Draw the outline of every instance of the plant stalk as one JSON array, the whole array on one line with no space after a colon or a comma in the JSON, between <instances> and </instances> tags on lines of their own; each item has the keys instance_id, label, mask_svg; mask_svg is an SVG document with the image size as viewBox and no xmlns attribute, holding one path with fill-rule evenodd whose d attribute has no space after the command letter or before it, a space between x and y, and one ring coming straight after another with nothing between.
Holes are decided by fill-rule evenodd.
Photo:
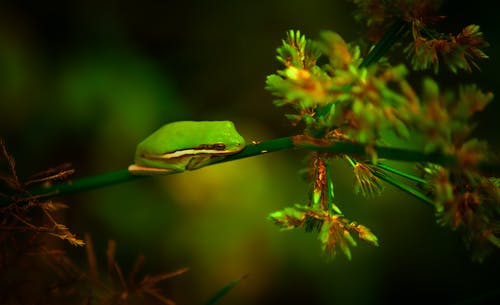
<instances>
[{"instance_id":1,"label":"plant stalk","mask_svg":"<svg viewBox=\"0 0 500 305\"><path fill-rule=\"evenodd\" d=\"M300 135L298 136L280 138L249 145L239 153L230 155L219 161L212 163L214 164L236 160L240 159L293 148L306 149L316 151L323 151L335 154L342 154L360 157L369 159L370 155L366 153L366 145L361 143L356 143L344 141L337 141L329 143ZM35 198L50 198L71 193L86 191L124 182L140 179L149 176L138 176L130 174L126 169L110 172L94 176L77 179L45 187L38 187L28 190L32 197L24 197L18 198L13 202L21 202ZM458 159L454 156L437 152L431 153L427 153L420 151L380 146L374 146L373 148L379 158L382 158L399 161L414 162L427 162L436 164L447 167L454 167L459 166ZM483 171L490 175L500 175L500 163L482 163L477 166L478 170ZM13 201L0 198L0 207L9 205Z\"/></svg>"}]
</instances>

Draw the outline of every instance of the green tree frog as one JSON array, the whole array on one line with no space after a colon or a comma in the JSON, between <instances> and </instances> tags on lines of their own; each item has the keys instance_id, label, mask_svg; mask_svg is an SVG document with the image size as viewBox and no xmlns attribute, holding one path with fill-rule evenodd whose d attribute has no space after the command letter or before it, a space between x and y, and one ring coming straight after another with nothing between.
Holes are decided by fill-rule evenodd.
<instances>
[{"instance_id":1,"label":"green tree frog","mask_svg":"<svg viewBox=\"0 0 500 305\"><path fill-rule=\"evenodd\" d=\"M235 129L233 122L229 121L179 121L164 125L138 144L135 156L135 164L129 166L128 171L135 175L144 175L167 174L197 169L219 160L225 156L239 152L245 147L245 140Z\"/></svg>"}]
</instances>

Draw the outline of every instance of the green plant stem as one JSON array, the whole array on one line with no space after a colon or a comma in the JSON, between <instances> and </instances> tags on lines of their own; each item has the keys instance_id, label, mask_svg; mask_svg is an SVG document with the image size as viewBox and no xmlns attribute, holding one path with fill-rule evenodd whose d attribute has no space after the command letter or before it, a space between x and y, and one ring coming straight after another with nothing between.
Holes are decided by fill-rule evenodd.
<instances>
[{"instance_id":1,"label":"green plant stem","mask_svg":"<svg viewBox=\"0 0 500 305\"><path fill-rule=\"evenodd\" d=\"M53 185L47 188L39 187L29 192L34 196L40 198L53 197L62 194L66 194L85 191L130 181L131 181L151 176L138 176L130 174L127 169L117 170L118 171L109 172L94 176L77 179L75 180Z\"/></svg>"},{"instance_id":2,"label":"green plant stem","mask_svg":"<svg viewBox=\"0 0 500 305\"><path fill-rule=\"evenodd\" d=\"M458 165L456 157L451 155L447 155L438 152L426 153L421 151L411 150L400 148L396 148L381 146L373 146L373 148L379 158L382 158L399 161L414 162L428 162L446 166ZM318 151L323 151L341 154L352 155L369 159L370 157L366 152L366 145L358 143L345 141L340 141L328 142L304 136L295 136L294 139L295 146L301 148Z\"/></svg>"},{"instance_id":3,"label":"green plant stem","mask_svg":"<svg viewBox=\"0 0 500 305\"><path fill-rule=\"evenodd\" d=\"M399 170L391 166L378 162L375 166L379 168L395 174L407 179L418 183L427 184L428 182L424 179L410 174Z\"/></svg>"},{"instance_id":4,"label":"green plant stem","mask_svg":"<svg viewBox=\"0 0 500 305\"><path fill-rule=\"evenodd\" d=\"M112 185L145 178L151 176L140 176L130 174L126 168L118 171L109 172L94 176L82 178L52 185L48 187L37 187L29 190L31 197L27 198L23 196L17 201L25 201L32 198L51 198L60 195L91 190ZM213 164L241 159L276 151L292 148L294 145L291 137L285 137L271 140L264 142L249 145L243 150L237 154L231 155L219 161L213 163ZM12 202L0 197L0 207L8 205ZM173 172L169 174L175 174L179 172Z\"/></svg>"},{"instance_id":5,"label":"green plant stem","mask_svg":"<svg viewBox=\"0 0 500 305\"><path fill-rule=\"evenodd\" d=\"M266 141L248 145L240 152L236 154L230 155L221 160L217 162L211 163L214 164L225 162L232 161L244 158L251 157L268 153L273 152L289 149L294 147L293 137L285 137Z\"/></svg>"},{"instance_id":6,"label":"green plant stem","mask_svg":"<svg viewBox=\"0 0 500 305\"><path fill-rule=\"evenodd\" d=\"M215 163L227 162L277 151L294 148L298 148L319 151L324 151L336 154L342 154L355 156L369 159L370 157L366 152L366 145L358 143L338 141L328 143L303 136L294 136L275 139L255 144L248 145L245 149L238 153L227 157ZM29 190L30 194L35 197L49 198L60 195L96 189L102 187L139 179L144 178L144 176L136 176L131 174L125 169L93 176L78 179L57 184L44 188L40 187ZM397 148L378 146L373 147L379 158L382 158L399 161L414 162L429 162L448 167L459 166L456 157L439 153L426 153L419 151ZM478 170L484 170L487 174L500 175L500 163L483 163L478 165ZM4 206L9 205L12 201L0 198L0 206ZM16 201L25 201L30 198L22 197Z\"/></svg>"},{"instance_id":7,"label":"green plant stem","mask_svg":"<svg viewBox=\"0 0 500 305\"><path fill-rule=\"evenodd\" d=\"M460 167L459 161L454 155L450 155L439 152L425 152L400 148L396 148L383 146L373 146L373 150L377 153L378 158L382 158L396 161L415 162L426 162L448 167ZM303 148L316 151L324 151L338 154L342 154L360 157L362 158L371 159L371 156L366 151L366 145L358 143L343 141L337 141L329 143L323 141L300 135L294 137L295 146L299 148ZM486 176L496 176L500 175L500 162L481 162L474 167Z\"/></svg>"},{"instance_id":8,"label":"green plant stem","mask_svg":"<svg viewBox=\"0 0 500 305\"><path fill-rule=\"evenodd\" d=\"M333 183L331 175L331 165L329 161L325 159L326 167L327 192L327 196L329 211L329 215L332 216L333 214L333 198L334 194Z\"/></svg>"},{"instance_id":9,"label":"green plant stem","mask_svg":"<svg viewBox=\"0 0 500 305\"><path fill-rule=\"evenodd\" d=\"M375 46L369 54L365 57L360 66L365 68L375 63L384 55L385 55L403 33L407 26L406 22L402 20L398 20L391 26L379 42Z\"/></svg>"},{"instance_id":10,"label":"green plant stem","mask_svg":"<svg viewBox=\"0 0 500 305\"><path fill-rule=\"evenodd\" d=\"M380 172L375 171L373 174L382 180L407 193L419 199L425 203L431 206L435 206L432 200L424 194L420 192L412 187L405 184L397 180L390 176Z\"/></svg>"},{"instance_id":11,"label":"green plant stem","mask_svg":"<svg viewBox=\"0 0 500 305\"><path fill-rule=\"evenodd\" d=\"M214 294L205 304L206 305L213 305L228 293L240 283L240 281L248 277L248 275L245 275L240 278L236 280L230 282Z\"/></svg>"}]
</instances>

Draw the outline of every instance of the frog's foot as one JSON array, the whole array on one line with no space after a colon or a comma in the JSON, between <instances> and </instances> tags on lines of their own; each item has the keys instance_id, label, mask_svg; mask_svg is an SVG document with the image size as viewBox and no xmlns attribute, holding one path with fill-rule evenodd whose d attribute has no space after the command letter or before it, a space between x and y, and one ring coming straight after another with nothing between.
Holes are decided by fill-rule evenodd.
<instances>
[{"instance_id":1,"label":"frog's foot","mask_svg":"<svg viewBox=\"0 0 500 305\"><path fill-rule=\"evenodd\" d=\"M136 175L162 175L175 173L177 171L170 169L166 169L149 167L133 164L128 167L128 170L131 174Z\"/></svg>"}]
</instances>

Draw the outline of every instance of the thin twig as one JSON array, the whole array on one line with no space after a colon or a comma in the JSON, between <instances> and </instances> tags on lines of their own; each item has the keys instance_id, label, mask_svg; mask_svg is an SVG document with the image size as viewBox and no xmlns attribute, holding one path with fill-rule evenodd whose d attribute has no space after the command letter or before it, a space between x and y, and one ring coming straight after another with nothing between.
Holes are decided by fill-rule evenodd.
<instances>
[{"instance_id":1,"label":"thin twig","mask_svg":"<svg viewBox=\"0 0 500 305\"><path fill-rule=\"evenodd\" d=\"M434 206L434 202L428 197L414 188L408 185L397 180L390 176L380 172L375 171L373 174L382 180L411 195L419 199L425 203L431 206Z\"/></svg>"},{"instance_id":2,"label":"thin twig","mask_svg":"<svg viewBox=\"0 0 500 305\"><path fill-rule=\"evenodd\" d=\"M378 162L375 166L387 171L395 174L415 182L423 184L428 184L428 182L424 179L410 174L397 169L391 166Z\"/></svg>"}]
</instances>

